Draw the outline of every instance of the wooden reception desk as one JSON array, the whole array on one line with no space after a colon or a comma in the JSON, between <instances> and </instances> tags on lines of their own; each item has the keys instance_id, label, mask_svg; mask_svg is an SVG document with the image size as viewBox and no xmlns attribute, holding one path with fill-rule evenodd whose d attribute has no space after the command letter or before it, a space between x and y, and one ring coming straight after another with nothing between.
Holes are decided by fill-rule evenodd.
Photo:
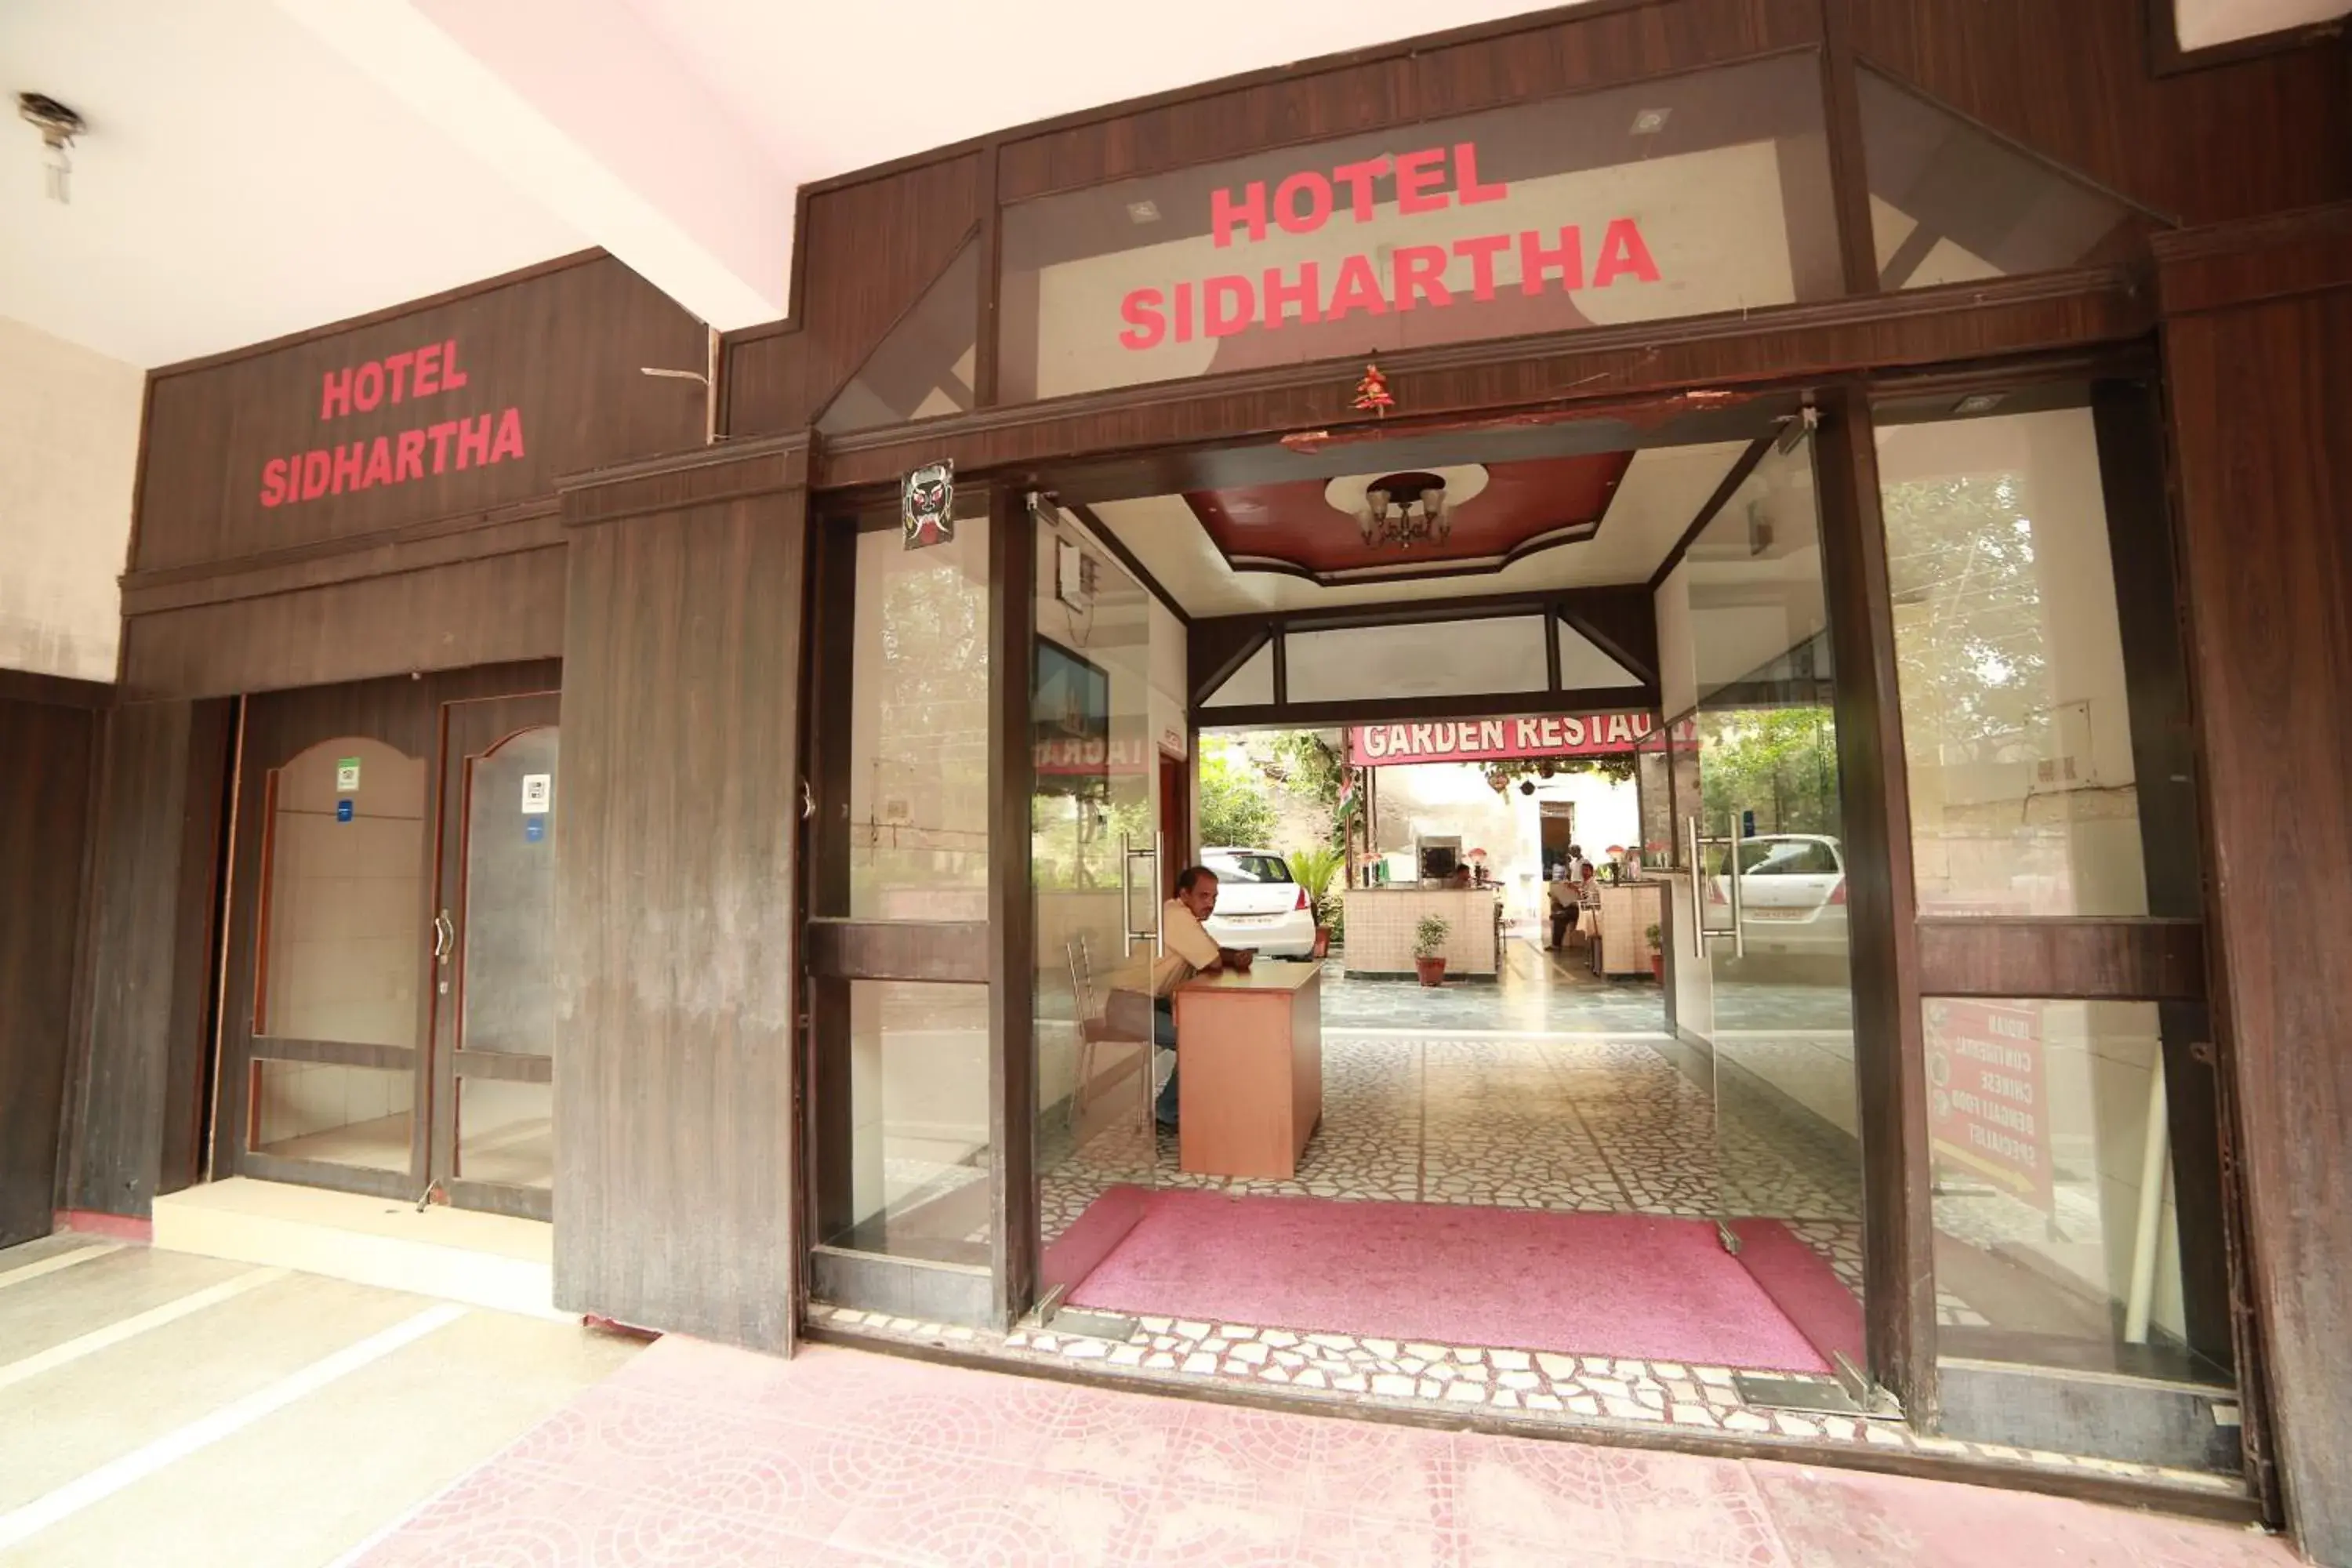
<instances>
[{"instance_id":1,"label":"wooden reception desk","mask_svg":"<svg viewBox=\"0 0 2352 1568\"><path fill-rule=\"evenodd\" d=\"M1260 960L1244 973L1222 972L1186 982L1172 994L1180 1070L1179 1165L1186 1173L1272 1179L1290 1179L1319 1119L1322 1095L1319 1025L1321 964Z\"/></svg>"}]
</instances>

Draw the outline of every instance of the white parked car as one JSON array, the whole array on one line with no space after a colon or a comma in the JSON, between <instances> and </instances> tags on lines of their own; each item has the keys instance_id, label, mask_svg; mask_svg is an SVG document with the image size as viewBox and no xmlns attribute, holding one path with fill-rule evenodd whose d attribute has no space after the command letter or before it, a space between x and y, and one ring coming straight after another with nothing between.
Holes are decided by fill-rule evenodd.
<instances>
[{"instance_id":1,"label":"white parked car","mask_svg":"<svg viewBox=\"0 0 2352 1568\"><path fill-rule=\"evenodd\" d=\"M1746 952L1842 957L1847 950L1846 888L1839 840L1825 835L1763 835L1739 841L1741 921ZM1720 871L1710 879L1708 924L1728 931L1729 881Z\"/></svg>"},{"instance_id":2,"label":"white parked car","mask_svg":"<svg viewBox=\"0 0 2352 1568\"><path fill-rule=\"evenodd\" d=\"M1231 847L1204 848L1202 863L1218 877L1218 897L1204 929L1223 948L1252 949L1267 957L1306 958L1312 955L1316 931L1315 916L1306 889L1297 882L1283 857L1264 849Z\"/></svg>"}]
</instances>

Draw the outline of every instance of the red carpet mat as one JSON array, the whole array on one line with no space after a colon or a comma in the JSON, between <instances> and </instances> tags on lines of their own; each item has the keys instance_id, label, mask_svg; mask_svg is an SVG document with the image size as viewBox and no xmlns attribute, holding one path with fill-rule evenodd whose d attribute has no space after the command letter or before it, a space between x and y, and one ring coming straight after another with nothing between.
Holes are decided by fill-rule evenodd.
<instances>
[{"instance_id":1,"label":"red carpet mat","mask_svg":"<svg viewBox=\"0 0 2352 1568\"><path fill-rule=\"evenodd\" d=\"M1248 1196L1173 1189L1149 1194L1144 1219L1067 1298L1074 1307L1468 1346L1493 1346L1825 1373L1830 1367L1717 1238L1712 1222L1633 1215L1556 1213L1465 1206Z\"/></svg>"}]
</instances>

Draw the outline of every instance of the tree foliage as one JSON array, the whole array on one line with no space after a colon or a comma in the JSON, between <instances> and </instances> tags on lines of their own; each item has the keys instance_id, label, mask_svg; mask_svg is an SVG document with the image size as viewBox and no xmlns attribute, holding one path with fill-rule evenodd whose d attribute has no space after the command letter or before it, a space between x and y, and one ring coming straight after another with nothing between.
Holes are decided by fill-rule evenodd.
<instances>
[{"instance_id":1,"label":"tree foliage","mask_svg":"<svg viewBox=\"0 0 2352 1568\"><path fill-rule=\"evenodd\" d=\"M1890 483L1882 489L1890 590L1898 615L1897 666L1907 733L1913 743L1971 760L1990 760L2041 722L2051 700L2042 589L2032 522L2025 513L2021 485L2009 474Z\"/></svg>"},{"instance_id":2,"label":"tree foliage","mask_svg":"<svg viewBox=\"0 0 2352 1568\"><path fill-rule=\"evenodd\" d=\"M1203 736L1200 746L1198 828L1202 844L1258 848L1266 845L1276 832L1277 818L1268 783L1262 773L1252 764L1238 743Z\"/></svg>"}]
</instances>

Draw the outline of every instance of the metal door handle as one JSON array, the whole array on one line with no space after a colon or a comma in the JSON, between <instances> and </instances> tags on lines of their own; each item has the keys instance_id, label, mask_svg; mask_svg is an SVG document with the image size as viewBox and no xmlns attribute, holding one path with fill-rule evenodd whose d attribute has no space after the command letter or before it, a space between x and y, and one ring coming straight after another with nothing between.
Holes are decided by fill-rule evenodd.
<instances>
[{"instance_id":1,"label":"metal door handle","mask_svg":"<svg viewBox=\"0 0 2352 1568\"><path fill-rule=\"evenodd\" d=\"M1727 853L1727 869L1735 958L1745 957L1743 875L1738 865L1741 844L1741 829L1749 819L1748 809L1742 807L1735 811Z\"/></svg>"},{"instance_id":2,"label":"metal door handle","mask_svg":"<svg viewBox=\"0 0 2352 1568\"><path fill-rule=\"evenodd\" d=\"M1161 879L1164 835L1155 833L1152 848L1136 849L1130 835L1121 835L1122 956L1131 955L1138 942L1150 941L1155 959L1164 954L1164 909L1156 893ZM1133 920L1134 867L1139 860L1150 862L1154 916L1150 929L1138 930Z\"/></svg>"},{"instance_id":3,"label":"metal door handle","mask_svg":"<svg viewBox=\"0 0 2352 1568\"><path fill-rule=\"evenodd\" d=\"M813 793L806 780L800 780L801 815L803 821L813 817L814 811Z\"/></svg>"},{"instance_id":4,"label":"metal door handle","mask_svg":"<svg viewBox=\"0 0 2352 1568\"><path fill-rule=\"evenodd\" d=\"M438 964L446 965L454 947L454 922L446 909L436 912L434 921L434 956Z\"/></svg>"}]
</instances>

